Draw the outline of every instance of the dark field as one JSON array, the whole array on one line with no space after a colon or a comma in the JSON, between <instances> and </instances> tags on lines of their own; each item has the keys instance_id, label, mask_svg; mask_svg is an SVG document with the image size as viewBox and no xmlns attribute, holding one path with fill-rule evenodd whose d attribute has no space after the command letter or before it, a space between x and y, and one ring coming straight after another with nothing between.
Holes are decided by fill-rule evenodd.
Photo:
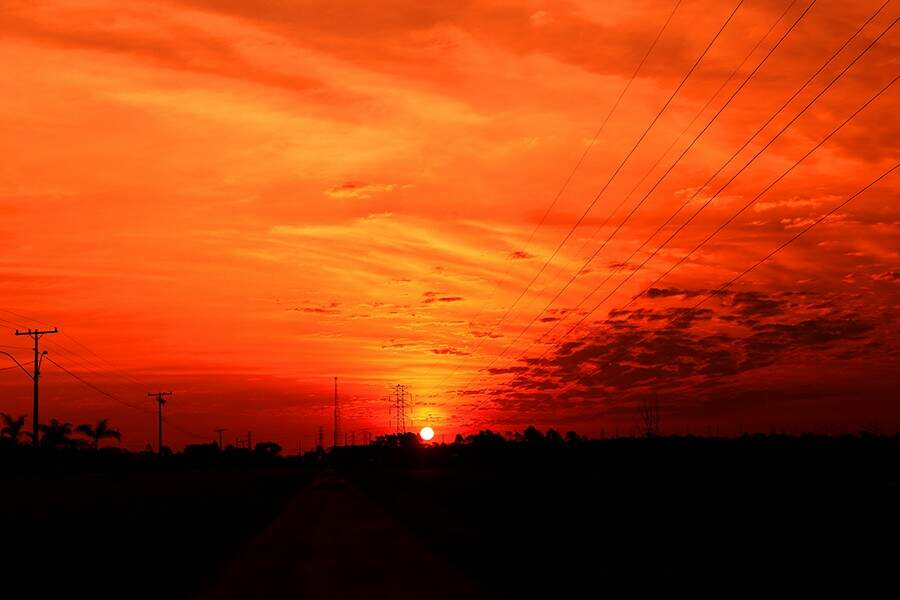
<instances>
[{"instance_id":1,"label":"dark field","mask_svg":"<svg viewBox=\"0 0 900 600\"><path fill-rule=\"evenodd\" d=\"M134 470L66 475L55 473L0 479L0 518L4 579L23 596L30 589L36 598L83 595L90 598L183 598L207 586L225 561L276 516L283 505L311 478L311 470L285 466L247 466L220 468L169 465Z\"/></svg>"},{"instance_id":2,"label":"dark field","mask_svg":"<svg viewBox=\"0 0 900 600\"><path fill-rule=\"evenodd\" d=\"M900 437L788 438L759 436L733 440L689 438L627 439L551 444L450 445L425 448L354 447L304 461L271 458L266 464L192 464L177 457L129 462L104 471L94 459L43 460L38 473L8 472L0 481L0 501L4 578L42 598L85 589L92 598L132 597L183 598L208 588L254 538L315 479L345 476L358 491L436 555L456 566L490 597L559 597L615 585L644 589L679 581L709 586L722 579L734 585L837 580L893 583L897 573L900 495ZM301 523L295 531L321 531L326 539L333 525L307 510L293 515L286 524ZM364 556L382 561L384 577L406 577L405 570L368 539ZM316 558L340 563L342 548L356 549L354 527L367 528L361 513L353 524L344 523L350 546L335 546L337 556ZM309 543L292 537L280 544Z\"/></svg>"},{"instance_id":3,"label":"dark field","mask_svg":"<svg viewBox=\"0 0 900 600\"><path fill-rule=\"evenodd\" d=\"M707 584L723 578L733 584L763 584L787 580L822 583L834 580L897 583L900 457L898 439L864 439L787 438L614 440L560 448L503 447L487 450L468 447L439 449L429 455L394 456L378 465L359 465L347 469L353 482L436 551L462 567L493 594L505 597L574 595L607 582L639 587L679 580Z\"/></svg>"}]
</instances>

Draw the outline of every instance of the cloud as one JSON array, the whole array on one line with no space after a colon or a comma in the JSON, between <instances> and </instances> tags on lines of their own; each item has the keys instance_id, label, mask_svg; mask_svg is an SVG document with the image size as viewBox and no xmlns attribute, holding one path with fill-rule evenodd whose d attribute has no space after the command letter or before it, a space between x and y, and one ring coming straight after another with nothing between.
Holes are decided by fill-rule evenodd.
<instances>
[{"instance_id":1,"label":"cloud","mask_svg":"<svg viewBox=\"0 0 900 600\"><path fill-rule=\"evenodd\" d=\"M340 314L339 303L333 302L326 305L310 306L290 308L285 310L297 312L320 314Z\"/></svg>"},{"instance_id":2,"label":"cloud","mask_svg":"<svg viewBox=\"0 0 900 600\"><path fill-rule=\"evenodd\" d=\"M367 199L376 195L393 191L401 187L396 184L371 184L355 182L347 182L338 186L329 189L325 191L326 195L333 198L344 199Z\"/></svg>"},{"instance_id":3,"label":"cloud","mask_svg":"<svg viewBox=\"0 0 900 600\"><path fill-rule=\"evenodd\" d=\"M451 302L459 302L464 300L464 297L445 295L439 292L429 291L423 292L423 303L428 304L436 302L450 303Z\"/></svg>"},{"instance_id":4,"label":"cloud","mask_svg":"<svg viewBox=\"0 0 900 600\"><path fill-rule=\"evenodd\" d=\"M535 401L528 410L538 410L577 398L605 398L614 403L649 389L681 398L711 398L722 386L743 384L747 377L783 377L797 360L795 353L818 353L823 361L873 361L880 364L888 360L877 315L861 315L843 305L839 300L802 292L771 294L753 290L723 293L700 310L681 306L653 307L650 300L633 310L613 311L619 322L610 322L569 342L541 359L527 359L520 364L490 370L491 375L516 375L512 381L499 387L498 406L522 407L523 393L553 391L551 400ZM656 298L691 298L705 292L698 289L669 289L656 294ZM730 323L724 328L713 324Z\"/></svg>"},{"instance_id":5,"label":"cloud","mask_svg":"<svg viewBox=\"0 0 900 600\"><path fill-rule=\"evenodd\" d=\"M471 355L471 353L466 351L451 347L443 347L441 348L435 348L431 350L433 354L444 355L467 356Z\"/></svg>"},{"instance_id":6,"label":"cloud","mask_svg":"<svg viewBox=\"0 0 900 600\"><path fill-rule=\"evenodd\" d=\"M900 281L900 272L894 271L887 271L871 275L871 277L874 281L887 282L896 282Z\"/></svg>"}]
</instances>

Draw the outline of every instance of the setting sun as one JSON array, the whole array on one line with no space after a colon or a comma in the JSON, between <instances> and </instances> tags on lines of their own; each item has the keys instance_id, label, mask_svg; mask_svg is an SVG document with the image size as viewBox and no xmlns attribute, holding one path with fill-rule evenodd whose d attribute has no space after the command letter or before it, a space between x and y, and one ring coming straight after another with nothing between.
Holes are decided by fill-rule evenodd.
<instances>
[{"instance_id":1,"label":"setting sun","mask_svg":"<svg viewBox=\"0 0 900 600\"><path fill-rule=\"evenodd\" d=\"M419 434L422 440L427 441L432 440L435 434L433 429L427 425L420 430Z\"/></svg>"}]
</instances>

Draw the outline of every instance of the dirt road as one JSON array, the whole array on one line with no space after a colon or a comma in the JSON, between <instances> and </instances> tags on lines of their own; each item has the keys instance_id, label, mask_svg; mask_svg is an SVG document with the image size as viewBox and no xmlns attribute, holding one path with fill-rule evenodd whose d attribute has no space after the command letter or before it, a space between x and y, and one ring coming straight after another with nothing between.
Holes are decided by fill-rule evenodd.
<instances>
[{"instance_id":1,"label":"dirt road","mask_svg":"<svg viewBox=\"0 0 900 600\"><path fill-rule=\"evenodd\" d=\"M336 473L325 472L288 504L283 513L234 560L227 564L217 583L200 597L207 600L305 598L309 599L386 598L397 600L417 598L481 598L486 597L466 575L429 551Z\"/></svg>"}]
</instances>

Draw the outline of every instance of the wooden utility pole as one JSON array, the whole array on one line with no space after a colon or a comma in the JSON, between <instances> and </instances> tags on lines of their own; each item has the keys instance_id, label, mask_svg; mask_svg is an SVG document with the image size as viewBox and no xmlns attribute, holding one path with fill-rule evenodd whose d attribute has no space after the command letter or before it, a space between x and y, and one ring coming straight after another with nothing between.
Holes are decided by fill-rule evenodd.
<instances>
[{"instance_id":1,"label":"wooden utility pole","mask_svg":"<svg viewBox=\"0 0 900 600\"><path fill-rule=\"evenodd\" d=\"M170 391L166 392L160 391L148 393L148 397L155 397L158 403L158 454L162 455L163 441L163 418L162 414L163 406L166 403L165 396L170 396L174 393Z\"/></svg>"},{"instance_id":2,"label":"wooden utility pole","mask_svg":"<svg viewBox=\"0 0 900 600\"><path fill-rule=\"evenodd\" d=\"M21 332L17 329L14 334L17 336L29 336L33 338L34 344L34 364L32 376L33 382L33 410L32 421L33 439L32 437L33 446L37 447L39 443L38 431L39 427L39 386L40 368L43 356L46 352L41 353L39 350L39 340L43 335L58 333L58 328L55 327L51 330L45 330L29 329Z\"/></svg>"}]
</instances>

